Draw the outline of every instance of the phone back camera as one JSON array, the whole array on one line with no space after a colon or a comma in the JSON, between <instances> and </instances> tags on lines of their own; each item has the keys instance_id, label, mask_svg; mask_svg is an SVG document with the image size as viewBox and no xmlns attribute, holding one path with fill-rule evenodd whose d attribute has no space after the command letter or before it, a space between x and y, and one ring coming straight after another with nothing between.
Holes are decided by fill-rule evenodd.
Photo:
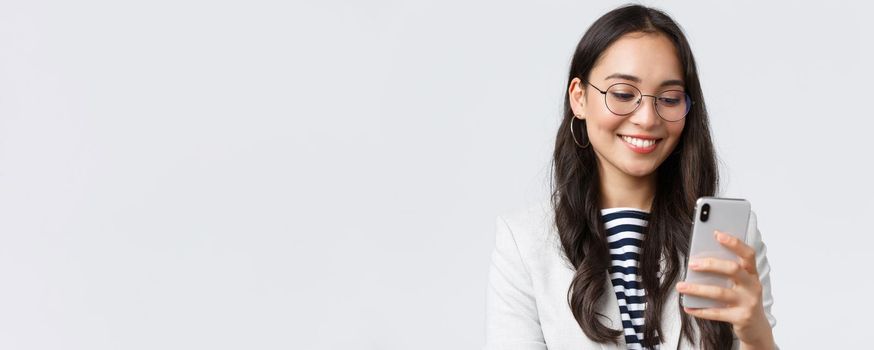
<instances>
[{"instance_id":1,"label":"phone back camera","mask_svg":"<svg viewBox=\"0 0 874 350\"><path fill-rule=\"evenodd\" d=\"M700 215L700 219L702 222L706 222L708 219L709 218L710 206L709 204L703 204L702 209Z\"/></svg>"}]
</instances>

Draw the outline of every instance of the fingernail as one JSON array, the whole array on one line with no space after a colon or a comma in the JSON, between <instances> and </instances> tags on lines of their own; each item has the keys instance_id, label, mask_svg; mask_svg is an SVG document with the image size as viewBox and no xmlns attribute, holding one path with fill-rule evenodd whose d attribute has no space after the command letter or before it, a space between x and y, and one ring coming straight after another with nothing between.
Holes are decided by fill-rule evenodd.
<instances>
[{"instance_id":1,"label":"fingernail","mask_svg":"<svg viewBox=\"0 0 874 350\"><path fill-rule=\"evenodd\" d=\"M719 231L715 231L717 240L721 242L727 242L728 240L728 239L727 235Z\"/></svg>"},{"instance_id":2,"label":"fingernail","mask_svg":"<svg viewBox=\"0 0 874 350\"><path fill-rule=\"evenodd\" d=\"M690 260L689 267L692 268L696 268L700 267L700 262L696 260L692 260L691 262Z\"/></svg>"},{"instance_id":3,"label":"fingernail","mask_svg":"<svg viewBox=\"0 0 874 350\"><path fill-rule=\"evenodd\" d=\"M677 290L681 290L679 291L685 290L687 286L686 285L684 282L678 282L676 286Z\"/></svg>"}]
</instances>

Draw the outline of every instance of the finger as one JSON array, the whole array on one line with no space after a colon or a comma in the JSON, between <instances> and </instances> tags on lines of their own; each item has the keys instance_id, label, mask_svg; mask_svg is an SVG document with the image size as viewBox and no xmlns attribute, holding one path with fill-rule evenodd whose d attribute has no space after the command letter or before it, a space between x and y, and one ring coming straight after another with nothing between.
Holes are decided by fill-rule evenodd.
<instances>
[{"instance_id":1,"label":"finger","mask_svg":"<svg viewBox=\"0 0 874 350\"><path fill-rule=\"evenodd\" d=\"M716 258L697 258L690 261L689 268L696 271L716 273L727 276L738 282L746 282L751 278L751 274L742 266L740 262Z\"/></svg>"},{"instance_id":2,"label":"finger","mask_svg":"<svg viewBox=\"0 0 874 350\"><path fill-rule=\"evenodd\" d=\"M730 289L714 286L683 282L678 282L676 287L678 292L688 295L692 295L717 300L732 305L736 302L738 297L736 292Z\"/></svg>"},{"instance_id":3,"label":"finger","mask_svg":"<svg viewBox=\"0 0 874 350\"><path fill-rule=\"evenodd\" d=\"M757 275L755 259L756 257L756 253L754 249L736 237L733 236L721 231L716 230L714 233L718 242L736 254L742 262L742 265L749 273Z\"/></svg>"},{"instance_id":4,"label":"finger","mask_svg":"<svg viewBox=\"0 0 874 350\"><path fill-rule=\"evenodd\" d=\"M729 322L733 320L730 313L728 309L724 308L693 308L683 307L684 311L689 314L696 317L705 319Z\"/></svg>"}]
</instances>

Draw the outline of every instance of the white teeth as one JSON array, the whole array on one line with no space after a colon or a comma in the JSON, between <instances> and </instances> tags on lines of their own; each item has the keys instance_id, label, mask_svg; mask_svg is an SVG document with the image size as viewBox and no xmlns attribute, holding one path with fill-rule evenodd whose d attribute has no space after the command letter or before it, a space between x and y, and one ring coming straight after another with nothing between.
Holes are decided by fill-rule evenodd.
<instances>
[{"instance_id":1,"label":"white teeth","mask_svg":"<svg viewBox=\"0 0 874 350\"><path fill-rule=\"evenodd\" d=\"M634 145L638 147L647 148L655 144L657 140L647 140L635 138L623 135L621 135L622 139L629 143Z\"/></svg>"}]
</instances>

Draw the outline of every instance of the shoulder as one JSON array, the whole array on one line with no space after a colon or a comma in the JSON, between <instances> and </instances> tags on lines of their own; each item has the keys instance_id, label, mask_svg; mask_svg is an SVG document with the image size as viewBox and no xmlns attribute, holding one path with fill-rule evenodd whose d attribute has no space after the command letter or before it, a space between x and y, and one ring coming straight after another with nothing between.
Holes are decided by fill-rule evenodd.
<instances>
[{"instance_id":1,"label":"shoulder","mask_svg":"<svg viewBox=\"0 0 874 350\"><path fill-rule=\"evenodd\" d=\"M544 199L538 201L527 203L501 213L496 217L496 224L499 232L504 232L515 244L524 260L541 257L545 254L551 254L560 245L554 218L554 211L550 199Z\"/></svg>"},{"instance_id":2,"label":"shoulder","mask_svg":"<svg viewBox=\"0 0 874 350\"><path fill-rule=\"evenodd\" d=\"M758 245L762 244L762 240L761 233L758 228L758 218L756 212L751 209L750 213L746 235L744 240L747 244L752 246L758 250Z\"/></svg>"},{"instance_id":3,"label":"shoulder","mask_svg":"<svg viewBox=\"0 0 874 350\"><path fill-rule=\"evenodd\" d=\"M529 234L533 231L540 230L551 225L554 221L554 213L551 202L547 199L531 202L503 212L498 215L498 221L508 226L514 232L518 235Z\"/></svg>"}]
</instances>

